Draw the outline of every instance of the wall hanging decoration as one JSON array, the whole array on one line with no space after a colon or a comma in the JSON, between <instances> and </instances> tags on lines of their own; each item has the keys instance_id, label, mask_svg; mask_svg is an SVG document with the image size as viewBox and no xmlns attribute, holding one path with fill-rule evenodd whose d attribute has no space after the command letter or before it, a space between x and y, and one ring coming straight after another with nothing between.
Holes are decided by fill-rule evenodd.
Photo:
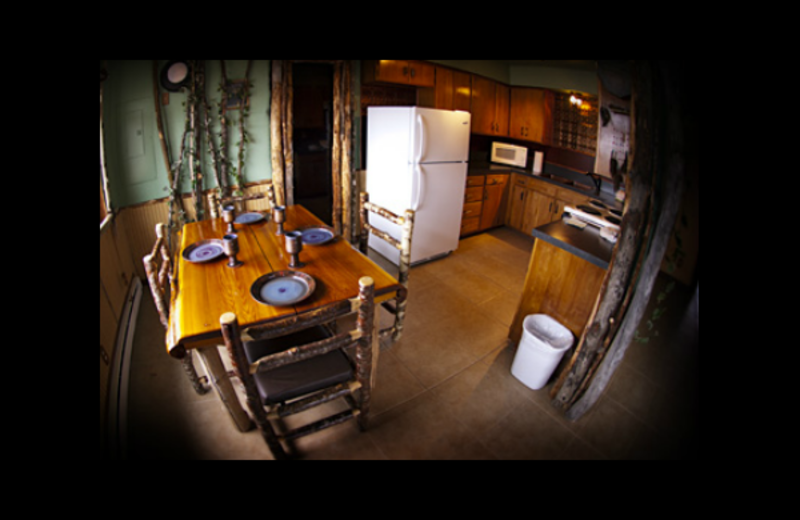
<instances>
[{"instance_id":1,"label":"wall hanging decoration","mask_svg":"<svg viewBox=\"0 0 800 520\"><path fill-rule=\"evenodd\" d=\"M161 69L160 80L161 86L165 89L171 92L177 92L191 83L191 68L189 62L185 60L171 60Z\"/></svg>"}]
</instances>

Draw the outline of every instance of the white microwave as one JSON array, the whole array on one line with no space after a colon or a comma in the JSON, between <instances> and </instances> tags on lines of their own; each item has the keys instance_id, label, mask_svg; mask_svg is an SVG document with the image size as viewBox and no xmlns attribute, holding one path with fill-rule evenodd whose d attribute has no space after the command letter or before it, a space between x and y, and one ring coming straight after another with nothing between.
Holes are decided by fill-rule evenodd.
<instances>
[{"instance_id":1,"label":"white microwave","mask_svg":"<svg viewBox=\"0 0 800 520\"><path fill-rule=\"evenodd\" d=\"M526 167L528 151L527 147L518 146L505 143L493 142L491 152L491 162L514 166L524 169Z\"/></svg>"}]
</instances>

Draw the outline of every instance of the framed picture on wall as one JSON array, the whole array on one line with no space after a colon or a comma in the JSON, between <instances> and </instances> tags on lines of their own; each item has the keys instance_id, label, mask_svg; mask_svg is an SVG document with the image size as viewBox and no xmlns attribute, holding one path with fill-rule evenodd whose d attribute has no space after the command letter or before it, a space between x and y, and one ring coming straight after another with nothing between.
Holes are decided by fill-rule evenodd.
<instances>
[{"instance_id":1,"label":"framed picture on wall","mask_svg":"<svg viewBox=\"0 0 800 520\"><path fill-rule=\"evenodd\" d=\"M232 80L228 82L227 89L227 100L225 108L226 111L231 110L237 110L245 107L249 107L249 97L246 92L246 87L247 79L240 79L238 80Z\"/></svg>"}]
</instances>

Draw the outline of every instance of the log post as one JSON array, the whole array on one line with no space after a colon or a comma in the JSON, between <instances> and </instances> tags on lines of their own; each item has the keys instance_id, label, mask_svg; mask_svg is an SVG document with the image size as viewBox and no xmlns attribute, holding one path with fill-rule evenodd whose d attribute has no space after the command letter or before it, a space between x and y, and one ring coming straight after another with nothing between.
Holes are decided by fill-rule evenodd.
<instances>
[{"instance_id":1,"label":"log post","mask_svg":"<svg viewBox=\"0 0 800 520\"><path fill-rule=\"evenodd\" d=\"M341 61L335 61L333 68L333 134L331 156L332 182L332 214L332 222L336 235L342 235L342 211L343 207L342 200L342 136L341 132L342 124L343 107L342 98L342 66Z\"/></svg>"},{"instance_id":2,"label":"log post","mask_svg":"<svg viewBox=\"0 0 800 520\"><path fill-rule=\"evenodd\" d=\"M283 160L284 155L283 148L283 132L282 128L283 114L283 64L283 60L272 60L271 102L270 117L272 182L275 192L275 202L279 205L285 205L284 190L285 182Z\"/></svg>"},{"instance_id":3,"label":"log post","mask_svg":"<svg viewBox=\"0 0 800 520\"><path fill-rule=\"evenodd\" d=\"M551 392L554 406L569 411L567 416L574 420L580 417L597 399L616 368L630 341L646 305L675 216L680 205L680 188L683 182L682 145L675 144L675 152L665 157L661 152L663 133L661 128L669 119L680 118L680 107L675 95L663 95L661 82L669 82L665 89L675 89L682 79L673 65L663 63L635 62L633 77L633 110L632 159L627 189L628 195L620 236L593 313L582 335L578 348ZM588 387L587 399L574 410L569 410ZM671 122L670 126L682 141L680 122ZM609 344L613 353L608 362L604 361ZM665 180L666 190L662 199L660 183ZM600 367L596 384L592 375ZM643 289L636 294L637 285Z\"/></svg>"},{"instance_id":4,"label":"log post","mask_svg":"<svg viewBox=\"0 0 800 520\"><path fill-rule=\"evenodd\" d=\"M652 139L646 142L639 141L638 152L650 156L655 175L653 186L653 201L651 205L652 227L649 243L642 245L644 259L635 288L632 283L629 289L633 294L629 307L615 336L585 391L568 411L567 417L572 420L578 419L596 403L622 360L634 336L652 294L653 286L658 275L681 204L685 183L686 170L685 117L686 112L683 71L679 62L658 62L641 66L634 75L636 128L643 126L653 132ZM651 116L649 120L641 119L642 114Z\"/></svg>"}]
</instances>

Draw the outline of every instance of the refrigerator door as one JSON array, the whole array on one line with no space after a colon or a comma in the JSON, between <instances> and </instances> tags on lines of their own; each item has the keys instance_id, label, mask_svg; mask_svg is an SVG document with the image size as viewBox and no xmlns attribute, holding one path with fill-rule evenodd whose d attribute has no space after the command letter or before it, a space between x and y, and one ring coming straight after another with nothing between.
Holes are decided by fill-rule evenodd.
<instances>
[{"instance_id":1,"label":"refrigerator door","mask_svg":"<svg viewBox=\"0 0 800 520\"><path fill-rule=\"evenodd\" d=\"M420 182L418 197L416 201L415 220L411 254L411 264L454 251L458 248L467 170L467 162L455 163L423 164L418 165Z\"/></svg>"},{"instance_id":2,"label":"refrigerator door","mask_svg":"<svg viewBox=\"0 0 800 520\"><path fill-rule=\"evenodd\" d=\"M411 124L413 135L411 143L411 161L417 163L460 162L468 161L469 151L470 123L470 114L466 112L433 109L414 107L411 112Z\"/></svg>"},{"instance_id":3,"label":"refrigerator door","mask_svg":"<svg viewBox=\"0 0 800 520\"><path fill-rule=\"evenodd\" d=\"M408 174L419 180L419 185L415 187L411 209L415 209L415 218L411 252L411 263L414 264L452 252L458 247L467 169L467 163L446 163L410 165ZM394 263L399 264L399 252L384 241L370 234L369 246ZM400 227L377 215L370 214L370 218L376 226L387 231L392 236L400 240L401 234ZM402 215L403 209L391 210Z\"/></svg>"}]
</instances>

